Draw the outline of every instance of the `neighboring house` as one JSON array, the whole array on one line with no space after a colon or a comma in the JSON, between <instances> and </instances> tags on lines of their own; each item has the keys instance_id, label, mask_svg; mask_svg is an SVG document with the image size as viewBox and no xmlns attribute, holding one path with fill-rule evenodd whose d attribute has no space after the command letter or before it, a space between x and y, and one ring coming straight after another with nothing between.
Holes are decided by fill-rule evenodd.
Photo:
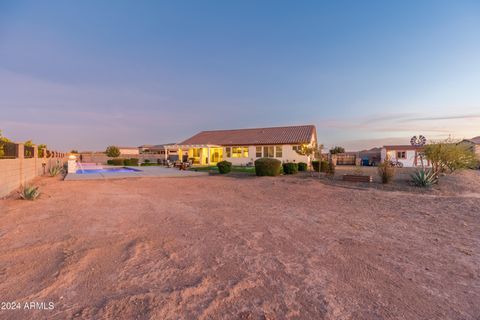
<instances>
[{"instance_id":1,"label":"neighboring house","mask_svg":"<svg viewBox=\"0 0 480 320\"><path fill-rule=\"evenodd\" d=\"M178 160L178 148L175 143L168 143L170 144L152 145L143 145L138 147L138 148L142 154L159 154L164 155L165 159L174 160Z\"/></svg>"},{"instance_id":2,"label":"neighboring house","mask_svg":"<svg viewBox=\"0 0 480 320\"><path fill-rule=\"evenodd\" d=\"M194 164L203 165L215 165L218 161L226 160L235 165L243 165L252 164L256 159L266 157L275 158L284 162L309 162L308 157L300 154L295 150L300 150L302 145L311 145L317 143L317 133L314 125L245 129L207 131L203 131L178 144L178 154L182 156L182 161L192 160Z\"/></svg>"},{"instance_id":3,"label":"neighboring house","mask_svg":"<svg viewBox=\"0 0 480 320\"><path fill-rule=\"evenodd\" d=\"M381 151L381 161L389 160L395 162L399 162L405 167L416 167L422 165L421 156L424 147L417 147L410 145L391 145L389 146L384 146ZM430 166L430 162L424 158L424 166Z\"/></svg>"},{"instance_id":4,"label":"neighboring house","mask_svg":"<svg viewBox=\"0 0 480 320\"><path fill-rule=\"evenodd\" d=\"M151 152L151 148L152 149L156 146L152 145L142 145L138 147L139 152L142 153L146 153Z\"/></svg>"},{"instance_id":5,"label":"neighboring house","mask_svg":"<svg viewBox=\"0 0 480 320\"><path fill-rule=\"evenodd\" d=\"M138 148L136 147L118 147L118 148L120 151L121 155L138 155L140 153Z\"/></svg>"},{"instance_id":6,"label":"neighboring house","mask_svg":"<svg viewBox=\"0 0 480 320\"><path fill-rule=\"evenodd\" d=\"M381 152L382 148L374 147L376 148L371 148L373 149L359 151L359 156L362 161L362 165L378 165L381 161Z\"/></svg>"},{"instance_id":7,"label":"neighboring house","mask_svg":"<svg viewBox=\"0 0 480 320\"><path fill-rule=\"evenodd\" d=\"M471 150L475 152L478 158L480 159L480 136L478 136L471 139L465 139L460 142L460 144L466 145L471 148Z\"/></svg>"}]
</instances>

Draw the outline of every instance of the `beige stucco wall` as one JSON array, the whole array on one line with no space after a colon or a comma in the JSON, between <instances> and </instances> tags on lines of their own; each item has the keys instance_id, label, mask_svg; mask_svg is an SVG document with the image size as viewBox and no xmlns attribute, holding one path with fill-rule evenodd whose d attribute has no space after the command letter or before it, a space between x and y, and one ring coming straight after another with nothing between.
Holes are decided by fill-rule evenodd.
<instances>
[{"instance_id":1,"label":"beige stucco wall","mask_svg":"<svg viewBox=\"0 0 480 320\"><path fill-rule=\"evenodd\" d=\"M107 164L108 159L115 159L109 157L105 154L101 153L81 153L81 162L88 163L94 163ZM134 155L122 155L118 158L138 158L141 163L146 159L153 163L158 161L158 159L162 160L166 159L164 154L136 154ZM80 160L80 156L78 156L78 160Z\"/></svg>"},{"instance_id":2,"label":"beige stucco wall","mask_svg":"<svg viewBox=\"0 0 480 320\"><path fill-rule=\"evenodd\" d=\"M56 157L54 158L33 158L23 159L19 158L15 159L0 159L0 198L5 196L17 189L22 185L25 185L31 182L31 180L38 176L42 175L46 172L53 166L57 164L62 165L67 160L63 157ZM45 169L41 164L45 163Z\"/></svg>"},{"instance_id":3,"label":"beige stucco wall","mask_svg":"<svg viewBox=\"0 0 480 320\"><path fill-rule=\"evenodd\" d=\"M138 155L140 153L139 150L140 149L124 149L120 148L119 150L122 156L123 155Z\"/></svg>"}]
</instances>

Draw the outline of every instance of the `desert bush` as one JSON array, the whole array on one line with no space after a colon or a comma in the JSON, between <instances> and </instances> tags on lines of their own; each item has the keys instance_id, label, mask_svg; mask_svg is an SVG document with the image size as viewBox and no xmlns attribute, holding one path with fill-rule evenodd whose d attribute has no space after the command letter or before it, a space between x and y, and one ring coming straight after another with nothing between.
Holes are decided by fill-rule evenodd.
<instances>
[{"instance_id":1,"label":"desert bush","mask_svg":"<svg viewBox=\"0 0 480 320\"><path fill-rule=\"evenodd\" d=\"M227 161L221 161L217 163L217 166L220 174L226 174L230 172L231 171L232 163Z\"/></svg>"},{"instance_id":2,"label":"desert bush","mask_svg":"<svg viewBox=\"0 0 480 320\"><path fill-rule=\"evenodd\" d=\"M31 186L22 186L19 194L20 194L21 199L25 200L29 200L33 201L33 200L37 199L40 194L39 189L39 187Z\"/></svg>"},{"instance_id":3,"label":"desert bush","mask_svg":"<svg viewBox=\"0 0 480 320\"><path fill-rule=\"evenodd\" d=\"M283 163L282 168L283 166L283 173L286 174L294 174L298 173L298 164L296 163Z\"/></svg>"},{"instance_id":4,"label":"desert bush","mask_svg":"<svg viewBox=\"0 0 480 320\"><path fill-rule=\"evenodd\" d=\"M325 172L326 174L327 175L333 177L335 174L335 164L331 161L329 161Z\"/></svg>"},{"instance_id":5,"label":"desert bush","mask_svg":"<svg viewBox=\"0 0 480 320\"><path fill-rule=\"evenodd\" d=\"M301 162L299 163L298 164L298 171L307 171L308 166L307 163Z\"/></svg>"},{"instance_id":6,"label":"desert bush","mask_svg":"<svg viewBox=\"0 0 480 320\"><path fill-rule=\"evenodd\" d=\"M320 172L327 172L329 164L330 163L326 160L322 160L320 163Z\"/></svg>"},{"instance_id":7,"label":"desert bush","mask_svg":"<svg viewBox=\"0 0 480 320\"><path fill-rule=\"evenodd\" d=\"M452 140L448 139L441 142L437 142L429 144L424 147L424 153L426 158L432 163L432 167L435 172L448 172L450 173L460 169L475 168L477 161L474 151L469 148L468 146L459 144Z\"/></svg>"},{"instance_id":8,"label":"desert bush","mask_svg":"<svg viewBox=\"0 0 480 320\"><path fill-rule=\"evenodd\" d=\"M319 172L320 170L320 161L316 160L313 160L312 162L312 166L314 171Z\"/></svg>"},{"instance_id":9,"label":"desert bush","mask_svg":"<svg viewBox=\"0 0 480 320\"><path fill-rule=\"evenodd\" d=\"M255 161L255 171L257 176L277 176L280 174L282 167L281 161L277 159L269 158L260 158Z\"/></svg>"},{"instance_id":10,"label":"desert bush","mask_svg":"<svg viewBox=\"0 0 480 320\"><path fill-rule=\"evenodd\" d=\"M54 165L56 166L52 166L49 170L49 174L51 177L55 177L59 175L63 171L63 167L58 165Z\"/></svg>"},{"instance_id":11,"label":"desert bush","mask_svg":"<svg viewBox=\"0 0 480 320\"><path fill-rule=\"evenodd\" d=\"M106 154L109 158L110 157L116 158L120 156L120 151L118 147L114 146L108 146L106 150Z\"/></svg>"},{"instance_id":12,"label":"desert bush","mask_svg":"<svg viewBox=\"0 0 480 320\"><path fill-rule=\"evenodd\" d=\"M139 164L139 159L137 158L131 158L129 159L125 159L124 161L124 165L129 166L138 166Z\"/></svg>"},{"instance_id":13,"label":"desert bush","mask_svg":"<svg viewBox=\"0 0 480 320\"><path fill-rule=\"evenodd\" d=\"M411 175L412 182L417 186L420 187L430 187L438 182L438 178L437 175L433 169L420 169Z\"/></svg>"},{"instance_id":14,"label":"desert bush","mask_svg":"<svg viewBox=\"0 0 480 320\"><path fill-rule=\"evenodd\" d=\"M116 159L113 159L107 160L107 164L117 166L121 166L125 165L125 160L120 158Z\"/></svg>"},{"instance_id":15,"label":"desert bush","mask_svg":"<svg viewBox=\"0 0 480 320\"><path fill-rule=\"evenodd\" d=\"M387 184L393 181L396 172L395 171L395 167L390 161L386 160L378 166L378 174L383 184Z\"/></svg>"}]
</instances>

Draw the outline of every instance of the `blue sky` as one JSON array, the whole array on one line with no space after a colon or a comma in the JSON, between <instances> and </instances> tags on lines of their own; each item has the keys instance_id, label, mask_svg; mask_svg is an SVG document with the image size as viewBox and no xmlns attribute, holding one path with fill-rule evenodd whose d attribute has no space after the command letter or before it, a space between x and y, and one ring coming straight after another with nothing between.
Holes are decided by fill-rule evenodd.
<instances>
[{"instance_id":1,"label":"blue sky","mask_svg":"<svg viewBox=\"0 0 480 320\"><path fill-rule=\"evenodd\" d=\"M451 135L458 138L480 135L480 1L136 1L0 1L0 128L6 136L18 141L30 139L60 149L103 150L108 144L134 145L180 141L201 130L303 124L316 124L320 141L327 146L343 145L352 150L390 143L408 143L410 136L422 134L431 139L439 139Z\"/></svg>"}]
</instances>

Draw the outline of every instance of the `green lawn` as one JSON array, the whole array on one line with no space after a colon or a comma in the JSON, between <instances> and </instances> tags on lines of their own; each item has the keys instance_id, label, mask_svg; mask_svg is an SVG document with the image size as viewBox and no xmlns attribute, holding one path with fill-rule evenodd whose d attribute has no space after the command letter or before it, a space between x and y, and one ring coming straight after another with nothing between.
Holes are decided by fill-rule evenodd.
<instances>
[{"instance_id":1,"label":"green lawn","mask_svg":"<svg viewBox=\"0 0 480 320\"><path fill-rule=\"evenodd\" d=\"M255 173L255 167L236 166L232 166L231 171L232 172ZM211 171L218 172L218 167L216 166L195 166L191 168L188 170L197 171Z\"/></svg>"}]
</instances>

